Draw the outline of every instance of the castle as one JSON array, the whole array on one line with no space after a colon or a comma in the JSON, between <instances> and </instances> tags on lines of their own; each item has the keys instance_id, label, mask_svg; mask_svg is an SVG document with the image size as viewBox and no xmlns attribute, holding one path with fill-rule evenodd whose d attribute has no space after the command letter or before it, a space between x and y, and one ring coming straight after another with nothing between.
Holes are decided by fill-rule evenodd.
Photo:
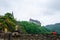
<instances>
[{"instance_id":1,"label":"castle","mask_svg":"<svg viewBox=\"0 0 60 40\"><path fill-rule=\"evenodd\" d=\"M29 21L36 24L41 26L41 25L40 21L32 19L29 20Z\"/></svg>"}]
</instances>

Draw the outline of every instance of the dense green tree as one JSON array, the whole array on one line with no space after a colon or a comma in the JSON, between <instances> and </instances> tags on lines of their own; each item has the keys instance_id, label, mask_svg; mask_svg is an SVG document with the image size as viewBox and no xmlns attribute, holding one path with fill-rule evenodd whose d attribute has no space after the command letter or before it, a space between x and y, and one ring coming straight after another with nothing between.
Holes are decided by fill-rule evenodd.
<instances>
[{"instance_id":1,"label":"dense green tree","mask_svg":"<svg viewBox=\"0 0 60 40\"><path fill-rule=\"evenodd\" d=\"M13 22L13 20L16 20L13 17L11 13L6 13L4 16L0 16L0 23L3 25L3 27L7 27L9 31L14 31L15 30L15 23ZM1 27L2 27L2 26Z\"/></svg>"},{"instance_id":2,"label":"dense green tree","mask_svg":"<svg viewBox=\"0 0 60 40\"><path fill-rule=\"evenodd\" d=\"M48 31L43 27L33 23L25 21L21 21L20 24L23 28L24 26L24 31L25 29L27 33L32 34L46 34L50 32Z\"/></svg>"}]
</instances>

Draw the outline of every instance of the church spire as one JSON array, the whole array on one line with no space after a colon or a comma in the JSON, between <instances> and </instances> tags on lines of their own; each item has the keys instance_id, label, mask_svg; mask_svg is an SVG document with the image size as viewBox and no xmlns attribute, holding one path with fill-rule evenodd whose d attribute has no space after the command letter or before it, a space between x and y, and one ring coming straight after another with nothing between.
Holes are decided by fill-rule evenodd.
<instances>
[{"instance_id":1,"label":"church spire","mask_svg":"<svg viewBox=\"0 0 60 40\"><path fill-rule=\"evenodd\" d=\"M14 19L14 15L12 10L12 15Z\"/></svg>"},{"instance_id":2,"label":"church spire","mask_svg":"<svg viewBox=\"0 0 60 40\"><path fill-rule=\"evenodd\" d=\"M12 14L13 16L13 12L12 10Z\"/></svg>"}]
</instances>

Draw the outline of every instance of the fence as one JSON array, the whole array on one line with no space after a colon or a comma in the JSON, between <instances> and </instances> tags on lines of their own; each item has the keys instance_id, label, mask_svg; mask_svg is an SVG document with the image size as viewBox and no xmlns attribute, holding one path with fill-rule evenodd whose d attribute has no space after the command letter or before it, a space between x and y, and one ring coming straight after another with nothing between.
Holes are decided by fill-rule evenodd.
<instances>
[{"instance_id":1,"label":"fence","mask_svg":"<svg viewBox=\"0 0 60 40\"><path fill-rule=\"evenodd\" d=\"M20 34L18 35L14 34L14 35L11 33L0 33L0 40L60 40L60 35L56 36L58 35L51 35L47 34L49 35L37 34Z\"/></svg>"}]
</instances>

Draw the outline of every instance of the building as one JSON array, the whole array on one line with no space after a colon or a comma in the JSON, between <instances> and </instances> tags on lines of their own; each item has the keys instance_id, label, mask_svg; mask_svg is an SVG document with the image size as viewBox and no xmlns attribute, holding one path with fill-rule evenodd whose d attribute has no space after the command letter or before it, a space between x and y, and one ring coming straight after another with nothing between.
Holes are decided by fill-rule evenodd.
<instances>
[{"instance_id":1,"label":"building","mask_svg":"<svg viewBox=\"0 0 60 40\"><path fill-rule=\"evenodd\" d=\"M41 25L40 21L32 19L29 20L29 21L36 24L41 26Z\"/></svg>"}]
</instances>

